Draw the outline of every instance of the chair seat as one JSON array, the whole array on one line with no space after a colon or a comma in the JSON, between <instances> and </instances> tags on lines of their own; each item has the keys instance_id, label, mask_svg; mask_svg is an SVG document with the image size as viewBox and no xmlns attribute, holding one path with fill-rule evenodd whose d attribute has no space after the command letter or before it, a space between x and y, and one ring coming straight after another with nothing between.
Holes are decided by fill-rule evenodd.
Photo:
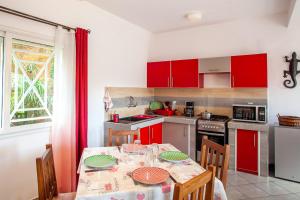
<instances>
[{"instance_id":1,"label":"chair seat","mask_svg":"<svg viewBox=\"0 0 300 200\"><path fill-rule=\"evenodd\" d=\"M59 193L58 196L53 199L54 200L74 200L76 196L76 192L72 192L74 193Z\"/></svg>"}]
</instances>

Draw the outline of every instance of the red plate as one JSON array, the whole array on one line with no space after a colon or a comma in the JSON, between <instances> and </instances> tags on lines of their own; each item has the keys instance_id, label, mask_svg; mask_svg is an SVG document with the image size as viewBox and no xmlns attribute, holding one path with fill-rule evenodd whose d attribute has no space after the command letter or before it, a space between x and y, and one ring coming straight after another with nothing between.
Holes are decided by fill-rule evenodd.
<instances>
[{"instance_id":1,"label":"red plate","mask_svg":"<svg viewBox=\"0 0 300 200\"><path fill-rule=\"evenodd\" d=\"M132 178L136 181L144 184L151 185L159 184L165 182L169 177L169 172L161 168L155 167L144 167L136 169L132 173Z\"/></svg>"}]
</instances>

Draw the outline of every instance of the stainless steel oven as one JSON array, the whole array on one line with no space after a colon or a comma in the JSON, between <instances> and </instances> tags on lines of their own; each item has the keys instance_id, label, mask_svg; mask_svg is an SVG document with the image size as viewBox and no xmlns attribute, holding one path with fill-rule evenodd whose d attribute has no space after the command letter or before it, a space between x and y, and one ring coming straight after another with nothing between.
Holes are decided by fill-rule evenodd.
<instances>
[{"instance_id":1,"label":"stainless steel oven","mask_svg":"<svg viewBox=\"0 0 300 200\"><path fill-rule=\"evenodd\" d=\"M233 107L233 120L238 121L252 122L261 123L266 123L267 119L267 109L265 105L261 105L245 104L247 105L239 104L235 104L231 107Z\"/></svg>"},{"instance_id":2,"label":"stainless steel oven","mask_svg":"<svg viewBox=\"0 0 300 200\"><path fill-rule=\"evenodd\" d=\"M200 118L197 120L196 125L196 160L199 161L200 159L202 140L203 136L207 136L209 140L210 140L221 145L229 144L228 143L228 129L227 124L229 120L230 119L226 116L221 116L213 115L211 119L209 120L204 120Z\"/></svg>"}]
</instances>

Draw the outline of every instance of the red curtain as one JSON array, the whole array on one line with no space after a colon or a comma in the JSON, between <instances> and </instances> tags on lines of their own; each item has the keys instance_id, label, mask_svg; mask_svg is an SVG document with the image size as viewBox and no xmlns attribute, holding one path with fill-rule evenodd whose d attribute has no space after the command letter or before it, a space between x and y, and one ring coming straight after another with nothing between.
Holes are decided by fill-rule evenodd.
<instances>
[{"instance_id":1,"label":"red curtain","mask_svg":"<svg viewBox=\"0 0 300 200\"><path fill-rule=\"evenodd\" d=\"M88 118L88 79L88 31L81 28L77 28L76 31L76 165L78 166L83 149L87 146L87 140Z\"/></svg>"}]
</instances>

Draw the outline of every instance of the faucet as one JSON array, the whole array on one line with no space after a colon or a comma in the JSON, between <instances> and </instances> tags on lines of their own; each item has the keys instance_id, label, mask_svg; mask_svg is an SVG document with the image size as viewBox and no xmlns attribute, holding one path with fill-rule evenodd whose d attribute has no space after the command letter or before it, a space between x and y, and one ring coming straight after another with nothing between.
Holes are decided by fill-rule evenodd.
<instances>
[{"instance_id":1,"label":"faucet","mask_svg":"<svg viewBox=\"0 0 300 200\"><path fill-rule=\"evenodd\" d=\"M135 100L133 96L129 96L129 101L128 108L131 107L136 107L137 106L137 102L135 102Z\"/></svg>"}]
</instances>

